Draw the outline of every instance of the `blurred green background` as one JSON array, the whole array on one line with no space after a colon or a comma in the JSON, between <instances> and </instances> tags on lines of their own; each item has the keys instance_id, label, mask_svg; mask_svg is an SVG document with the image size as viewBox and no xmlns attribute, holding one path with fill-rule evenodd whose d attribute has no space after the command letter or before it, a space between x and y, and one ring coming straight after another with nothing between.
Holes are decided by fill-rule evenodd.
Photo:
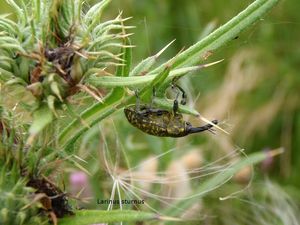
<instances>
[{"instance_id":1,"label":"blurred green background","mask_svg":"<svg viewBox=\"0 0 300 225\"><path fill-rule=\"evenodd\" d=\"M174 147L189 146L187 150L195 149L203 151L203 156L206 160L215 159L238 148L245 149L246 154L283 147L285 151L282 155L255 168L253 192L259 193L265 188L272 188L264 183L266 175L274 181L295 200L296 204L300 204L300 95L300 12L300 0L282 0L267 16L237 37L221 49L206 57L199 59L199 63L206 63L221 59L225 59L222 63L181 79L180 83L188 93L189 101L201 114L210 119L218 119L222 122L221 126L230 132L230 137L220 133L216 135L193 135L184 139L164 139L150 136L142 133L128 124L121 111L108 119L102 127L106 130L106 140L111 150L120 147L115 141L116 135L133 165L152 155L157 155ZM226 1L216 0L207 1L197 0L113 0L105 15L107 19L115 17L119 11L123 11L123 17L134 17L125 24L136 26L133 30L132 44L136 46L133 50L133 66L145 58L156 53L172 40L177 39L159 59L162 62L173 56L183 48L193 44L243 10L251 1L243 1L230 0ZM216 192L206 200L217 215L219 209L221 214L230 215L231 208L226 208L227 204L232 205L237 204L230 201L220 205L213 197L233 192L229 185L228 190L221 189L224 192ZM98 173L97 161L88 165L94 176L91 180L94 192L97 192L99 186L105 186L104 173ZM184 156L186 148L182 149L160 161L160 168L165 169L176 159ZM0 1L0 13L7 13L11 12L5 1ZM101 140L94 138L84 150L91 148L95 145L101 144ZM244 171L239 181L248 180L251 175L249 171ZM87 160L91 156L81 149L78 154ZM229 217L222 219L224 224L229 224ZM110 125L113 118L114 126ZM98 197L104 193L97 193ZM283 194L276 189L279 195ZM94 149L95 155L98 151Z\"/></svg>"}]
</instances>

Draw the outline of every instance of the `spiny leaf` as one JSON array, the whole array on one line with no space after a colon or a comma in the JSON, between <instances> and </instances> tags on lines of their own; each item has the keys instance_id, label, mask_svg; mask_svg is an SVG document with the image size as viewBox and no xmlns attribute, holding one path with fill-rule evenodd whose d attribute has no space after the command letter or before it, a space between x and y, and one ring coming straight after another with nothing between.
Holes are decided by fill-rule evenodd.
<instances>
[{"instance_id":1,"label":"spiny leaf","mask_svg":"<svg viewBox=\"0 0 300 225\"><path fill-rule=\"evenodd\" d=\"M152 74L154 75L138 76L130 77L108 76L101 76L101 77L93 75L88 79L87 78L87 83L88 83L97 87L129 87L137 89L137 88L154 85L150 83L159 75L157 74ZM173 78L177 77L178 78L183 76L191 72L199 70L206 67L214 65L224 60L220 60L215 62L207 64L195 66L181 68L170 71L169 75L165 78L169 83ZM162 81L159 82L162 83Z\"/></svg>"},{"instance_id":2,"label":"spiny leaf","mask_svg":"<svg viewBox=\"0 0 300 225\"><path fill-rule=\"evenodd\" d=\"M156 63L158 57L176 40L173 40L168 44L161 50L156 54L147 58L147 59L142 60L130 73L129 76L145 75L145 74L149 72L150 68Z\"/></svg>"}]
</instances>

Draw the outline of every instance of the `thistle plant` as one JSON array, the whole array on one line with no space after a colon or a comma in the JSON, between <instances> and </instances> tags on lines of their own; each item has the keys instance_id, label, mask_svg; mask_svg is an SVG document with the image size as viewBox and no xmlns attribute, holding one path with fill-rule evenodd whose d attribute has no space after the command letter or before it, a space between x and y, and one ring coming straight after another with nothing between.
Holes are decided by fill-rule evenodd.
<instances>
[{"instance_id":1,"label":"thistle plant","mask_svg":"<svg viewBox=\"0 0 300 225\"><path fill-rule=\"evenodd\" d=\"M18 138L10 132L12 125L5 129L6 119L12 121L8 114L14 112L10 108L7 115L2 113L1 127L1 173L0 177L1 195L7 197L7 201L1 201L1 218L8 218L9 213L16 212L17 217L12 217L8 224L30 224L32 216L37 215L45 220L45 211L49 212L53 222L57 223L57 217L65 217L58 220L63 224L70 224L76 221L82 224L88 224L104 222L131 221L151 219L171 220L175 218L163 217L154 213L130 211L81 211L69 210L66 194L55 184L51 183L46 177L53 175L58 161L71 161L72 165L79 166L73 156L76 152L78 141L93 126L108 117L113 113L135 102L136 98L133 92L138 89L142 101L150 101L153 88L158 91L153 103L168 110L172 109L172 103L165 98L165 92L172 81L192 72L211 66L219 62L200 64L207 52L213 52L233 39L243 30L257 21L276 4L278 0L257 0L247 7L244 11L197 43L162 64L158 64L158 58L167 48L169 44L156 54L145 59L131 69L132 47L128 31L132 26L124 25L128 18L122 18L122 12L113 20L102 21L103 10L108 6L111 0L104 0L87 9L83 0L56 0L42 1L38 0L22 1L7 0L8 4L14 9L16 21L10 19L10 15L0 15L0 67L1 97L0 104L4 104L4 96L8 86L12 90L24 88L24 95L31 95L33 102L22 102L23 110L27 109L31 114L30 122L21 123ZM258 154L236 163L232 171L214 177L198 190L210 189L221 184L236 171L244 166L262 161L268 156L264 154ZM204 118L194 109L180 105L180 112L194 115L221 130L221 128ZM76 108L76 99L83 96L89 99L84 106L84 110ZM60 196L63 213L54 206L54 199ZM2 181L12 173L16 184ZM176 212L169 209L164 213L176 216ZM18 200L18 204L10 204L9 198ZM30 194L36 196L35 200L30 201ZM194 201L189 201L183 206L187 207ZM66 115L72 117L65 120ZM276 155L279 150L271 154ZM8 194L10 189L12 194Z\"/></svg>"},{"instance_id":2,"label":"thistle plant","mask_svg":"<svg viewBox=\"0 0 300 225\"><path fill-rule=\"evenodd\" d=\"M83 1L30 1L26 6L23 1L19 6L13 1L7 1L16 11L17 22L8 19L8 15L1 16L1 46L1 80L7 85L22 85L35 97L35 101L31 107L36 121L31 125L28 143L32 142L33 137L56 117L58 116L57 110L61 109L67 103L67 99L81 91L91 93L97 100L101 101L93 87L87 86L85 81L92 73L107 74L115 67L124 63L119 54L123 48L132 47L123 43L128 35L124 32L130 27L123 24L126 19L122 19L121 14L112 20L100 23L101 14L110 1L106 0L95 5L85 13L82 12Z\"/></svg>"},{"instance_id":3,"label":"thistle plant","mask_svg":"<svg viewBox=\"0 0 300 225\"><path fill-rule=\"evenodd\" d=\"M34 194L34 189L26 185L28 181L28 177L22 176L21 164L22 160L27 160L23 158L22 145L22 140L19 136L21 129L14 127L11 116L6 110L0 107L1 118L0 121L0 133L1 137L0 146L0 192L1 196L0 211L0 224L5 224L9 225L18 224L42 224L47 222L47 218L38 217L39 211L39 203L33 201ZM30 165L26 164L26 169L30 169Z\"/></svg>"}]
</instances>

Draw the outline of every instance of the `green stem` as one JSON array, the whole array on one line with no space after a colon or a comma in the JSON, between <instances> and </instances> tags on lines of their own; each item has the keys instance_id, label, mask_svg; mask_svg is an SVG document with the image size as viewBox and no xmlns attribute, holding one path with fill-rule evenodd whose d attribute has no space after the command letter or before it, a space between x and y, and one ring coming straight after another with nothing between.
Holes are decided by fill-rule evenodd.
<instances>
[{"instance_id":1,"label":"green stem","mask_svg":"<svg viewBox=\"0 0 300 225\"><path fill-rule=\"evenodd\" d=\"M141 221L148 220L159 219L159 216L157 214L145 212L130 210L115 210L111 211L93 210L79 210L81 211L76 211L74 216L66 217L59 220L59 224L62 225L85 225L102 223L125 222Z\"/></svg>"}]
</instances>

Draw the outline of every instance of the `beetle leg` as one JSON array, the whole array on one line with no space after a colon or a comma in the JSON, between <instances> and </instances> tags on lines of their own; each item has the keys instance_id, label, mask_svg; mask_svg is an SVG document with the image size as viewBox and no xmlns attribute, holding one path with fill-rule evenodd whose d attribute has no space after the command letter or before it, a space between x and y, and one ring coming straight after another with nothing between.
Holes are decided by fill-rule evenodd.
<instances>
[{"instance_id":1,"label":"beetle leg","mask_svg":"<svg viewBox=\"0 0 300 225\"><path fill-rule=\"evenodd\" d=\"M174 115L176 115L179 107L178 106L178 99L177 101L178 94L175 100L174 99L173 107L173 111Z\"/></svg>"},{"instance_id":2,"label":"beetle leg","mask_svg":"<svg viewBox=\"0 0 300 225\"><path fill-rule=\"evenodd\" d=\"M199 127L193 127L191 126L187 127L187 133L189 134L193 133L197 133L202 132L207 130L210 131L210 129L214 126L210 124L206 124L206 125ZM218 120L212 120L214 121L210 121L214 124L218 124Z\"/></svg>"},{"instance_id":3,"label":"beetle leg","mask_svg":"<svg viewBox=\"0 0 300 225\"><path fill-rule=\"evenodd\" d=\"M186 100L185 91L175 83L174 82L178 79L174 78L172 82L172 89L176 87L176 88L180 90L182 94L181 104L184 105L186 104ZM173 111L174 115L176 115L179 108L178 103L178 98L180 93L178 91L176 97L177 98L175 98L173 106Z\"/></svg>"},{"instance_id":4,"label":"beetle leg","mask_svg":"<svg viewBox=\"0 0 300 225\"><path fill-rule=\"evenodd\" d=\"M148 108L150 109L147 109L149 113L154 113L158 116L160 116L165 112L167 112L165 110L153 108Z\"/></svg>"},{"instance_id":5,"label":"beetle leg","mask_svg":"<svg viewBox=\"0 0 300 225\"><path fill-rule=\"evenodd\" d=\"M176 84L175 85L182 93L182 95L181 104L184 105L186 104L187 98L185 91L179 86Z\"/></svg>"},{"instance_id":6,"label":"beetle leg","mask_svg":"<svg viewBox=\"0 0 300 225\"><path fill-rule=\"evenodd\" d=\"M172 89L177 88L182 94L181 102L179 102L183 105L187 104L186 103L187 97L185 91L180 86L176 84L176 82L178 79L179 78L174 78L172 81Z\"/></svg>"}]
</instances>

